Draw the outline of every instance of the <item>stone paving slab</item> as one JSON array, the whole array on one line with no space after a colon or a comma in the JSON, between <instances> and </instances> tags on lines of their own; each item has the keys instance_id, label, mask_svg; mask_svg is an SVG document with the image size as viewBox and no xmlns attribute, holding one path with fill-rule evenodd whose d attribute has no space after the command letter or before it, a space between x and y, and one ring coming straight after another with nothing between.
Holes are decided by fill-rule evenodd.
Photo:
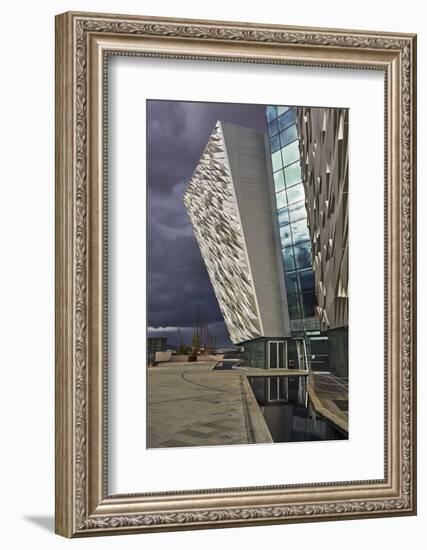
<instances>
[{"instance_id":1,"label":"stone paving slab","mask_svg":"<svg viewBox=\"0 0 427 550\"><path fill-rule=\"evenodd\" d=\"M245 375L236 371L212 371L212 363L175 363L149 368L147 378L148 383L147 444L149 448L201 446L258 443L271 443L273 440Z\"/></svg>"}]
</instances>

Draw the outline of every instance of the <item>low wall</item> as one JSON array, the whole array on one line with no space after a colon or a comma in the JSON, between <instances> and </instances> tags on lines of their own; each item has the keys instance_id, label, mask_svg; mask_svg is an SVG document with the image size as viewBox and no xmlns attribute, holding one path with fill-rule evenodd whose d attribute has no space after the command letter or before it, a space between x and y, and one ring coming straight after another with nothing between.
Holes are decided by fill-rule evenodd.
<instances>
[{"instance_id":1,"label":"low wall","mask_svg":"<svg viewBox=\"0 0 427 550\"><path fill-rule=\"evenodd\" d=\"M171 362L189 362L189 356L187 355L172 355L170 359Z\"/></svg>"},{"instance_id":2,"label":"low wall","mask_svg":"<svg viewBox=\"0 0 427 550\"><path fill-rule=\"evenodd\" d=\"M197 357L197 361L201 362L212 361L218 361L223 360L224 356L219 354L217 355L198 355ZM189 355L172 355L170 359L171 362L190 362L191 360Z\"/></svg>"},{"instance_id":3,"label":"low wall","mask_svg":"<svg viewBox=\"0 0 427 550\"><path fill-rule=\"evenodd\" d=\"M167 362L171 361L172 353L171 351L158 351L156 352L155 353L155 362Z\"/></svg>"},{"instance_id":4,"label":"low wall","mask_svg":"<svg viewBox=\"0 0 427 550\"><path fill-rule=\"evenodd\" d=\"M198 357L198 361L219 361L224 359L224 355L220 354L216 355L199 355Z\"/></svg>"}]
</instances>

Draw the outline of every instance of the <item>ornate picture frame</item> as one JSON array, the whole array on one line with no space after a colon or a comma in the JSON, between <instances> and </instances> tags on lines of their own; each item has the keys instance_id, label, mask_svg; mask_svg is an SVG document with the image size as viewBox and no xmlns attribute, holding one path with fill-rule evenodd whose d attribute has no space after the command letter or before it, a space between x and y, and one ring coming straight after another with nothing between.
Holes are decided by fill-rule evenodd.
<instances>
[{"instance_id":1,"label":"ornate picture frame","mask_svg":"<svg viewBox=\"0 0 427 550\"><path fill-rule=\"evenodd\" d=\"M411 34L306 28L239 23L67 12L56 17L56 511L56 533L69 537L257 525L296 522L408 515L416 514L416 65L416 36ZM107 493L107 419L106 260L106 113L107 89L106 60L112 55L236 62L281 64L316 67L383 70L385 77L384 117L386 137L384 147L385 177L385 279L386 283L385 336L385 479L283 486L117 495Z\"/></svg>"}]
</instances>

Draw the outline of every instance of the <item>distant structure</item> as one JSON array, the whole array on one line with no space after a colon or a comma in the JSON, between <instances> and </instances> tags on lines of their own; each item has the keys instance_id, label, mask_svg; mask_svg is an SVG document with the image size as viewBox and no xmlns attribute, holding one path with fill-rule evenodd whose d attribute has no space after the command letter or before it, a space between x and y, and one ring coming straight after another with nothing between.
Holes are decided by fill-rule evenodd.
<instances>
[{"instance_id":1,"label":"distant structure","mask_svg":"<svg viewBox=\"0 0 427 550\"><path fill-rule=\"evenodd\" d=\"M166 351L167 347L167 337L147 337L147 353L148 363L154 362L156 352L161 352Z\"/></svg>"},{"instance_id":2,"label":"distant structure","mask_svg":"<svg viewBox=\"0 0 427 550\"><path fill-rule=\"evenodd\" d=\"M211 353L215 350L216 344L216 336L211 334L207 325L204 319L202 310L199 304L197 308L197 312L196 323L193 327L192 338L192 343L193 353L200 353L207 354Z\"/></svg>"}]
</instances>

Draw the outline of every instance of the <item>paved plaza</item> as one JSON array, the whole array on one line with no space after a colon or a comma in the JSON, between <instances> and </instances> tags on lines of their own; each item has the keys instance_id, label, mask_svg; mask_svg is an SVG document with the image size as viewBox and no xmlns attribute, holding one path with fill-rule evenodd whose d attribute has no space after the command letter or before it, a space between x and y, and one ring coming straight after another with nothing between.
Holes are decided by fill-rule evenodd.
<instances>
[{"instance_id":1,"label":"paved plaza","mask_svg":"<svg viewBox=\"0 0 427 550\"><path fill-rule=\"evenodd\" d=\"M241 375L238 371L215 371L211 370L214 363L203 363L170 363L166 366L158 366L148 369L148 439L147 443L149 448L221 445L228 444L268 443L273 441L267 426L246 377Z\"/></svg>"}]
</instances>

